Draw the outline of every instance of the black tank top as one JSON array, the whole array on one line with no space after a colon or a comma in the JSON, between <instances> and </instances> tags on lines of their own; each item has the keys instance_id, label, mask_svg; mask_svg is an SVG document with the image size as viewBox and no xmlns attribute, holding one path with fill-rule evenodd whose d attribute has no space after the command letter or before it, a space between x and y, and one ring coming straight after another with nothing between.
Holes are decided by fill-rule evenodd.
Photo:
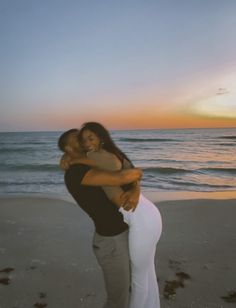
<instances>
[{"instance_id":1,"label":"black tank top","mask_svg":"<svg viewBox=\"0 0 236 308\"><path fill-rule=\"evenodd\" d=\"M123 216L118 210L117 206L110 201L101 187L89 186L85 185L81 185L84 175L92 168L88 166L80 164L76 164L71 166L65 173L65 183L68 190L81 208L91 217L95 225L96 232L101 235L106 236L113 236L121 233L128 229L128 225L123 221Z\"/></svg>"}]
</instances>

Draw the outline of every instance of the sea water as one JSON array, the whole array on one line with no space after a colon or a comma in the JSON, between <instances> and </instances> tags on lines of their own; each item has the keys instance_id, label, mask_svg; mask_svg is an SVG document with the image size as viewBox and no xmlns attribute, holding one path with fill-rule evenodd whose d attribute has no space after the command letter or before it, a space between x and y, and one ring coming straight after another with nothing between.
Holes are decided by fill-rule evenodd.
<instances>
[{"instance_id":1,"label":"sea water","mask_svg":"<svg viewBox=\"0 0 236 308\"><path fill-rule=\"evenodd\" d=\"M236 128L228 128L226 129L193 129L163 130L129 130L111 131L111 135L115 142L127 155L131 159L135 166L142 168L143 172L143 178L141 183L143 191L210 191L217 191L236 190ZM49 194L68 194L64 184L64 172L58 167L61 154L57 146L57 140L62 132L5 132L0 134L0 194L42 193Z\"/></svg>"}]
</instances>

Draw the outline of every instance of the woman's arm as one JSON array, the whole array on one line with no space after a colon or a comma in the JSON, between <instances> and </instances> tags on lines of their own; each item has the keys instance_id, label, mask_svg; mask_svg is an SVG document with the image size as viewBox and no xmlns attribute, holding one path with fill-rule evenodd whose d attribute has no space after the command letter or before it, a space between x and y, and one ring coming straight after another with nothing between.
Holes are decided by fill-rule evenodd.
<instances>
[{"instance_id":1,"label":"woman's arm","mask_svg":"<svg viewBox=\"0 0 236 308\"><path fill-rule=\"evenodd\" d=\"M137 181L121 187L119 186L101 186L110 200L119 207L123 207L126 210L135 209L138 203L139 199L140 191L140 184ZM97 152L91 152L88 154L90 158L94 159L96 162L98 167L102 169L114 171L124 169L130 169L134 168L133 164L129 160L125 158L123 159L122 164L120 161L115 155L104 150Z\"/></svg>"},{"instance_id":2,"label":"woman's arm","mask_svg":"<svg viewBox=\"0 0 236 308\"><path fill-rule=\"evenodd\" d=\"M106 194L111 201L119 207L123 207L124 209L128 211L132 209L134 211L137 205L139 200L140 190L139 180L141 179L142 175L142 171L136 167L132 169L128 169L119 171L106 171L99 169L93 169L89 170L83 179L81 184L83 185L98 186L102 186ZM126 184L131 183L136 183L129 191L125 192L119 186Z\"/></svg>"},{"instance_id":3,"label":"woman's arm","mask_svg":"<svg viewBox=\"0 0 236 308\"><path fill-rule=\"evenodd\" d=\"M92 167L96 167L97 166L95 161L94 160L89 158L85 156L84 157L76 158L72 158L71 163L72 164L84 164Z\"/></svg>"},{"instance_id":4,"label":"woman's arm","mask_svg":"<svg viewBox=\"0 0 236 308\"><path fill-rule=\"evenodd\" d=\"M137 182L133 182L131 187L128 191L124 192L122 197L123 197L125 201L124 202L125 205L122 207L126 210L130 210L131 209L134 211L136 208L138 204L141 191L140 182L141 181L135 181Z\"/></svg>"},{"instance_id":5,"label":"woman's arm","mask_svg":"<svg viewBox=\"0 0 236 308\"><path fill-rule=\"evenodd\" d=\"M132 209L134 211L136 208L138 204L141 190L140 186L140 182L141 181L131 182L130 187L131 187L128 191L124 191L120 186L103 186L103 188L106 194L111 201L119 207L123 207L124 209L128 211Z\"/></svg>"},{"instance_id":6,"label":"woman's arm","mask_svg":"<svg viewBox=\"0 0 236 308\"><path fill-rule=\"evenodd\" d=\"M82 185L97 186L119 186L140 180L142 176L142 172L141 169L136 168L118 171L107 171L93 168L88 171L85 175L81 183Z\"/></svg>"},{"instance_id":7,"label":"woman's arm","mask_svg":"<svg viewBox=\"0 0 236 308\"><path fill-rule=\"evenodd\" d=\"M63 154L60 161L60 166L62 170L66 170L71 166L69 165L78 164L83 164L88 165L92 167L96 167L96 162L92 159L85 156L71 157L71 156L67 154Z\"/></svg>"},{"instance_id":8,"label":"woman's arm","mask_svg":"<svg viewBox=\"0 0 236 308\"><path fill-rule=\"evenodd\" d=\"M133 212L135 210L139 201L139 197L141 192L140 181L136 181L122 187L126 190L125 191L123 197L124 198L126 199L126 203L128 206L128 210L132 208ZM122 168L125 169L134 168L134 166L131 161L130 161L125 158L124 157L122 164ZM124 205L124 209L126 209L127 211L127 209Z\"/></svg>"}]
</instances>

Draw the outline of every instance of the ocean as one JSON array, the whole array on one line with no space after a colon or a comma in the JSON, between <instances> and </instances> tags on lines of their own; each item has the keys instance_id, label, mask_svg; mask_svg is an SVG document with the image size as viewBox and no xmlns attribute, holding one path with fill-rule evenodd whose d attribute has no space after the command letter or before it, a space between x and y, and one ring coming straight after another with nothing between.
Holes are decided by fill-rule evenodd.
<instances>
[{"instance_id":1,"label":"ocean","mask_svg":"<svg viewBox=\"0 0 236 308\"><path fill-rule=\"evenodd\" d=\"M236 128L218 129L199 129L157 130L129 130L111 131L112 137L116 143L128 156L136 166L142 168L144 176L141 183L143 191L184 191L209 192L236 190ZM63 172L58 165L61 154L57 147L57 140L62 132L1 132L0 137L0 194L23 194L28 193L62 195L68 194L64 184Z\"/></svg>"}]
</instances>

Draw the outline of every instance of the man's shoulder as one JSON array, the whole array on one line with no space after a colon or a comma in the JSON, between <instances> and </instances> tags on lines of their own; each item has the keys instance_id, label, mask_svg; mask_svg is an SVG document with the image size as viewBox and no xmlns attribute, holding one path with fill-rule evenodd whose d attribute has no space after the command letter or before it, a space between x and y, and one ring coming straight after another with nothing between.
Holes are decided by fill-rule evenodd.
<instances>
[{"instance_id":1,"label":"man's shoulder","mask_svg":"<svg viewBox=\"0 0 236 308\"><path fill-rule=\"evenodd\" d=\"M81 182L84 176L91 168L90 166L81 164L73 164L75 165L71 165L70 168L66 170L64 175L65 179L66 182L75 179L79 182Z\"/></svg>"},{"instance_id":2,"label":"man's shoulder","mask_svg":"<svg viewBox=\"0 0 236 308\"><path fill-rule=\"evenodd\" d=\"M83 164L74 164L70 166L69 169L67 169L65 173L70 172L77 172L86 170L86 171L91 169L91 167L87 165Z\"/></svg>"}]
</instances>

